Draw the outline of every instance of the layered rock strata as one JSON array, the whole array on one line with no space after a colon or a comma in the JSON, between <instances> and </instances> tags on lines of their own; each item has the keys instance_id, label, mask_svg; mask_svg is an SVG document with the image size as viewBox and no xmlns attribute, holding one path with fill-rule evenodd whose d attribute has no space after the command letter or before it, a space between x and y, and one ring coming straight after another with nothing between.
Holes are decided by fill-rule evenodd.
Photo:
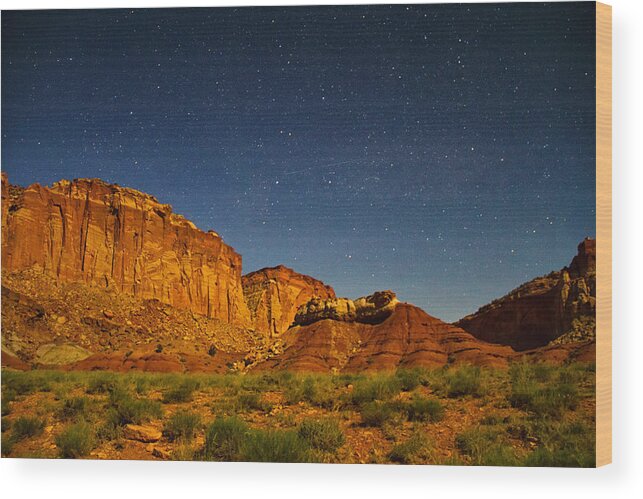
<instances>
[{"instance_id":1,"label":"layered rock strata","mask_svg":"<svg viewBox=\"0 0 643 499\"><path fill-rule=\"evenodd\" d=\"M503 367L515 353L511 348L487 343L477 339L462 329L434 318L415 306L403 302L391 306L391 313L379 323L368 323L338 319L322 319L292 328L283 336L285 349L282 355L269 360L261 367L299 371L315 371L320 372L335 371L356 372L418 367L439 367L453 363L466 363L475 365Z\"/></svg>"},{"instance_id":2,"label":"layered rock strata","mask_svg":"<svg viewBox=\"0 0 643 499\"><path fill-rule=\"evenodd\" d=\"M455 324L479 338L494 343L509 345L518 350L525 350L544 346L559 339L560 343L591 341L595 336L596 284L596 245L594 239L586 239L578 245L578 252L568 267L525 283L505 296L490 303L471 315L460 320Z\"/></svg>"}]
</instances>

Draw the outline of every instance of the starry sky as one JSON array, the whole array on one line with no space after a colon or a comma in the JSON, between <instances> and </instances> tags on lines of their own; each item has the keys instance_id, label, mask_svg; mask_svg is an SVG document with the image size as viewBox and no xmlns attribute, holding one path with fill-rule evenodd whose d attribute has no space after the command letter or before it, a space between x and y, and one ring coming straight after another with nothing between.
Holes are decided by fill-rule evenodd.
<instances>
[{"instance_id":1,"label":"starry sky","mask_svg":"<svg viewBox=\"0 0 643 499\"><path fill-rule=\"evenodd\" d=\"M595 57L594 2L545 4L476 4L316 7L35 11L2 11L2 167L13 184L51 183L62 178L96 177L151 193L205 230L214 229L244 257L244 272L281 263L331 284L340 296L357 297L381 289L393 289L404 299L445 320L454 321L526 281L568 264L584 236L595 236Z\"/></svg>"}]
</instances>

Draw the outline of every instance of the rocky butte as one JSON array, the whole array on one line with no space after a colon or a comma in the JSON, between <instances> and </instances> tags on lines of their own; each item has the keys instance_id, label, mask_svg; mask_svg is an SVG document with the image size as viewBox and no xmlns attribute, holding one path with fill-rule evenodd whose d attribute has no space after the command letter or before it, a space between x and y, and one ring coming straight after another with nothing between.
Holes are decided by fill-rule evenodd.
<instances>
[{"instance_id":1,"label":"rocky butte","mask_svg":"<svg viewBox=\"0 0 643 499\"><path fill-rule=\"evenodd\" d=\"M595 338L596 288L596 240L587 238L579 244L577 254L568 267L541 277L536 278L520 286L506 295L484 306L474 313L459 320L456 324L478 338L491 342L509 345L518 350L524 350L544 346L553 341L559 343L590 341Z\"/></svg>"}]
</instances>

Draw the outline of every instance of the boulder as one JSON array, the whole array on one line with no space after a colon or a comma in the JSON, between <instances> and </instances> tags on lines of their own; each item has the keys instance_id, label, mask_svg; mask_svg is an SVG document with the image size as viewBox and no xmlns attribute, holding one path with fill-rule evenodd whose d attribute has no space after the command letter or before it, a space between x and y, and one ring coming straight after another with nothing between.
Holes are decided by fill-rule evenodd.
<instances>
[{"instance_id":1,"label":"boulder","mask_svg":"<svg viewBox=\"0 0 643 499\"><path fill-rule=\"evenodd\" d=\"M140 441L140 442L149 443L156 442L161 439L162 435L161 431L149 425L142 425L128 424L124 426L123 434L126 439Z\"/></svg>"}]
</instances>

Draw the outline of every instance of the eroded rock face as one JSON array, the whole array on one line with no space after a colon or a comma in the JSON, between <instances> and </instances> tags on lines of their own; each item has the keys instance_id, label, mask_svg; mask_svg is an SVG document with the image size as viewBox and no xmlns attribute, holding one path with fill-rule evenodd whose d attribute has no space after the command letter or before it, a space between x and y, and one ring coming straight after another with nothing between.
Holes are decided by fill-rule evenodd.
<instances>
[{"instance_id":1,"label":"eroded rock face","mask_svg":"<svg viewBox=\"0 0 643 499\"><path fill-rule=\"evenodd\" d=\"M271 268L265 268L248 274L242 277L244 296L256 330L266 332L271 336L276 336L286 331L292 323L299 307L309 302L313 297L324 300L335 298L335 292L331 287L318 280L303 274L298 273L284 266L279 266Z\"/></svg>"},{"instance_id":2,"label":"eroded rock face","mask_svg":"<svg viewBox=\"0 0 643 499\"><path fill-rule=\"evenodd\" d=\"M355 321L324 319L302 326L293 327L284 336L285 349L283 354L265 363L260 369L278 369L325 372L332 371L356 372L418 367L439 367L452 363L465 363L484 366L504 367L515 354L511 348L480 341L460 328L442 321L427 314L419 308L409 304L401 303L393 306L392 313L384 320L376 325Z\"/></svg>"},{"instance_id":3,"label":"eroded rock face","mask_svg":"<svg viewBox=\"0 0 643 499\"><path fill-rule=\"evenodd\" d=\"M371 295L353 300L345 298L338 298L326 299L314 298L299 308L294 320L294 325L308 325L321 320L330 319L337 321L373 324L381 323L392 314L399 301L393 291L377 291Z\"/></svg>"},{"instance_id":4,"label":"eroded rock face","mask_svg":"<svg viewBox=\"0 0 643 499\"><path fill-rule=\"evenodd\" d=\"M509 345L518 350L525 350L543 346L560 338L559 343L590 341L595 338L596 282L596 264L595 239L585 239L578 247L578 253L568 267L525 283L505 296L481 308L475 313L460 320L456 324L480 339L491 342Z\"/></svg>"},{"instance_id":5,"label":"eroded rock face","mask_svg":"<svg viewBox=\"0 0 643 499\"><path fill-rule=\"evenodd\" d=\"M57 182L49 188L34 184L24 189L10 185L3 174L2 181L2 269L6 272L37 268L61 281L82 282L115 290L144 299L157 299L164 303L239 325L249 325L250 317L244 301L241 279L241 257L215 233L200 231L190 221L172 212L172 207L160 203L152 196L95 179L81 179Z\"/></svg>"}]
</instances>

